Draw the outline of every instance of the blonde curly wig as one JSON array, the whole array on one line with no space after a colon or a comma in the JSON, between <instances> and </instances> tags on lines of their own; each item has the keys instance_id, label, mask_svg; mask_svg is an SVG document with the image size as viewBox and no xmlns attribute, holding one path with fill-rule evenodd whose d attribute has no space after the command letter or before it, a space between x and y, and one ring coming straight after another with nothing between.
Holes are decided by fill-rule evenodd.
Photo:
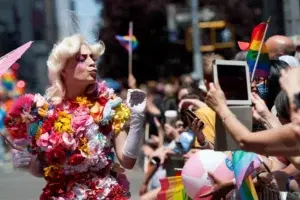
<instances>
[{"instance_id":1,"label":"blonde curly wig","mask_svg":"<svg viewBox=\"0 0 300 200\"><path fill-rule=\"evenodd\" d=\"M65 86L62 79L61 73L69 59L74 57L80 50L81 45L84 44L88 45L92 51L93 57L97 58L101 56L104 52L105 48L104 43L100 42L93 45L89 45L84 41L84 37L78 34L68 37L64 38L62 41L57 43L52 50L50 54L47 62L48 70L48 74L51 85L46 91L46 97L48 98L55 104L61 103L64 97L65 93Z\"/></svg>"}]
</instances>

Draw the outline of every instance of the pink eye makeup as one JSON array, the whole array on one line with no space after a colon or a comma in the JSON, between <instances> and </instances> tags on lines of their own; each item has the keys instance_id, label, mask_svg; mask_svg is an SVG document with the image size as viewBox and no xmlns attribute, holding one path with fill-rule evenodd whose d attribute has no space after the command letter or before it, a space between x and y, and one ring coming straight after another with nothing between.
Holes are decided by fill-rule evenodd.
<instances>
[{"instance_id":1,"label":"pink eye makeup","mask_svg":"<svg viewBox=\"0 0 300 200\"><path fill-rule=\"evenodd\" d=\"M91 54L90 55L88 54L80 54L76 56L76 61L79 62L85 62L88 57L90 57L95 63L97 59Z\"/></svg>"},{"instance_id":2,"label":"pink eye makeup","mask_svg":"<svg viewBox=\"0 0 300 200\"><path fill-rule=\"evenodd\" d=\"M77 56L76 57L76 61L79 62L83 62L87 59L88 55L86 54L81 54Z\"/></svg>"}]
</instances>

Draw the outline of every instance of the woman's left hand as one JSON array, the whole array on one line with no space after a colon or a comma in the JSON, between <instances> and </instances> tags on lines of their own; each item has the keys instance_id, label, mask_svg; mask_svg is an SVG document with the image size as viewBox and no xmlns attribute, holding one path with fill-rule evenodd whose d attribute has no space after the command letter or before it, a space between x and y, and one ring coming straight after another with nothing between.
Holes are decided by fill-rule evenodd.
<instances>
[{"instance_id":1,"label":"woman's left hand","mask_svg":"<svg viewBox=\"0 0 300 200\"><path fill-rule=\"evenodd\" d=\"M210 83L209 86L209 91L207 94L205 101L208 106L213 109L216 113L220 115L224 108L227 108L226 98L224 94L224 93L220 87L220 86L218 83L214 84L215 83Z\"/></svg>"}]
</instances>

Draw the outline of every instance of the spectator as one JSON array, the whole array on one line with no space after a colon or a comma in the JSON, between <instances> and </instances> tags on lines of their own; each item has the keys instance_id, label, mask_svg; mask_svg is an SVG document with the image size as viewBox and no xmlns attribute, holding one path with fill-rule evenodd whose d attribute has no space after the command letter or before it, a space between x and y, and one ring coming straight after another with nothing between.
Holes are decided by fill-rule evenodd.
<instances>
[{"instance_id":1,"label":"spectator","mask_svg":"<svg viewBox=\"0 0 300 200\"><path fill-rule=\"evenodd\" d=\"M300 149L298 148L300 143L296 135L296 133L292 124L288 124L278 128L269 130L252 133L235 117L228 107L226 103L226 99L223 92L218 84L210 83L210 90L208 94L206 99L206 103L213 109L222 120L225 127L237 143L241 149L258 153L264 155L272 155L295 156L300 154Z\"/></svg>"},{"instance_id":2,"label":"spectator","mask_svg":"<svg viewBox=\"0 0 300 200\"><path fill-rule=\"evenodd\" d=\"M266 45L268 49L270 59L275 60L273 59L277 59L280 56L287 55L294 56L296 51L295 47L292 40L289 38L285 36L281 35L275 35L271 37L266 41Z\"/></svg>"},{"instance_id":3,"label":"spectator","mask_svg":"<svg viewBox=\"0 0 300 200\"><path fill-rule=\"evenodd\" d=\"M281 70L288 68L289 66L286 62L279 60L274 60L272 61L271 62L270 69L267 86L267 96L266 100L268 108L271 109L274 104L275 99L281 90L280 84L279 82L280 74ZM260 91L260 95L262 96L266 95L261 92Z\"/></svg>"}]
</instances>

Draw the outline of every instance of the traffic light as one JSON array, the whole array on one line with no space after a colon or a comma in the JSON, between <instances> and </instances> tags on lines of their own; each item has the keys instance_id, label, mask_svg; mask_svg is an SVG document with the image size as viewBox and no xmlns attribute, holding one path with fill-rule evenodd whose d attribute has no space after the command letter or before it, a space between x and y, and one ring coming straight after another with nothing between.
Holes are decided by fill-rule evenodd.
<instances>
[{"instance_id":1,"label":"traffic light","mask_svg":"<svg viewBox=\"0 0 300 200\"><path fill-rule=\"evenodd\" d=\"M200 35L200 39L201 43L200 50L203 52L211 52L217 50L228 48L234 48L235 46L235 35L234 28L230 24L225 21L212 21L210 22L200 22L199 25L200 30L201 28ZM190 27L186 30L185 37L185 42L186 48L188 51L192 51L193 47L192 42L192 27Z\"/></svg>"}]
</instances>

